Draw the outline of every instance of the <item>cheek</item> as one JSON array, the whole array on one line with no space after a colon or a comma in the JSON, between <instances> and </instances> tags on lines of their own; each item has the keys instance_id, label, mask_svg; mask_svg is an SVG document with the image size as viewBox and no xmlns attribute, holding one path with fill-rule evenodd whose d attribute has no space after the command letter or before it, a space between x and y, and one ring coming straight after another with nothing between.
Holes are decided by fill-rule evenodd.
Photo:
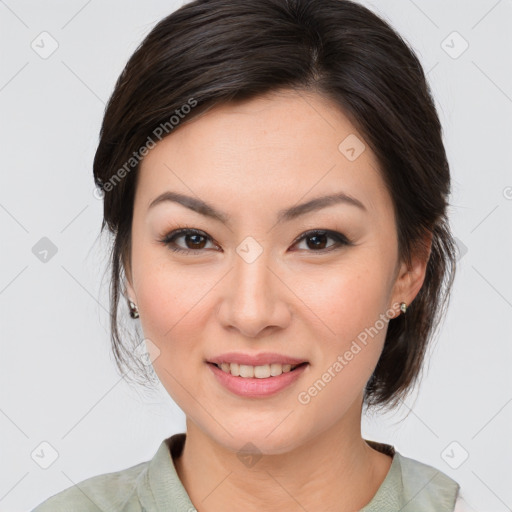
<instances>
[{"instance_id":1,"label":"cheek","mask_svg":"<svg viewBox=\"0 0 512 512\"><path fill-rule=\"evenodd\" d=\"M324 338L335 345L342 340L348 340L355 337L366 328L373 326L381 314L385 314L388 308L388 299L390 291L389 272L383 261L371 254L362 252L351 258L346 258L341 264L305 278L303 272L297 280L297 285L301 291L300 295L307 306L323 327L325 334Z\"/></svg>"},{"instance_id":2,"label":"cheek","mask_svg":"<svg viewBox=\"0 0 512 512\"><path fill-rule=\"evenodd\" d=\"M194 272L188 272L171 263L170 256L167 251L144 236L138 245L134 244L133 259L133 273L141 321L146 337L152 335L162 342L166 339L172 337L177 329L183 328L200 297L201 288L205 286L198 283L199 279Z\"/></svg>"},{"instance_id":3,"label":"cheek","mask_svg":"<svg viewBox=\"0 0 512 512\"><path fill-rule=\"evenodd\" d=\"M153 361L153 368L161 383L175 402L193 419L199 412L194 407L191 395L199 398L197 378L203 364L203 357L201 339L203 331L201 327L201 299L212 286L212 283L201 281L198 277L180 275L179 271L174 272L170 269L154 268L147 266L143 278L139 279L137 294L139 305L141 327L145 337L150 339L158 349L158 356Z\"/></svg>"},{"instance_id":4,"label":"cheek","mask_svg":"<svg viewBox=\"0 0 512 512\"><path fill-rule=\"evenodd\" d=\"M193 339L197 331L197 323L201 308L201 299L211 286L208 282L200 281L198 277L191 276L185 277L169 269L163 270L153 269L147 269L144 278L140 280L137 292L141 322L145 334L149 337L154 336L158 344L163 344L165 348L177 340L190 339L189 346L193 345Z\"/></svg>"},{"instance_id":5,"label":"cheek","mask_svg":"<svg viewBox=\"0 0 512 512\"><path fill-rule=\"evenodd\" d=\"M336 403L342 408L352 401L363 388L373 372L382 351L391 313L388 309L387 301L389 290L389 269L385 267L384 260L372 251L361 251L355 256L344 260L343 264L324 273L321 279L301 279L306 304L314 314L310 316L318 327L315 338L322 341L315 348L318 364L313 368L310 383L316 388L311 390L312 394L321 391L322 397L316 400L317 404Z\"/></svg>"},{"instance_id":6,"label":"cheek","mask_svg":"<svg viewBox=\"0 0 512 512\"><path fill-rule=\"evenodd\" d=\"M165 251L157 251L150 255L148 250L146 256L140 255L137 279L137 297L139 308L141 326L145 337L150 339L158 348L160 354L153 362L154 369L161 381L180 406L182 389L178 381L187 389L193 389L196 385L196 377L204 364L204 339L205 327L211 313L211 293L215 293L215 285L218 280L205 266L203 270L189 266L179 266L171 263L166 256Z\"/></svg>"}]
</instances>

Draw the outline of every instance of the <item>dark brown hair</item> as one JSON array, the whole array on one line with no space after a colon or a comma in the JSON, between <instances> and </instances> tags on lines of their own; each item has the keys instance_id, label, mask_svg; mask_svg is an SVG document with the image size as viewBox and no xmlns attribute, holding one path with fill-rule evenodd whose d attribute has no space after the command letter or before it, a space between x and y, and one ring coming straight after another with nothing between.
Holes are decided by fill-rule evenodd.
<instances>
[{"instance_id":1,"label":"dark brown hair","mask_svg":"<svg viewBox=\"0 0 512 512\"><path fill-rule=\"evenodd\" d=\"M101 232L107 227L113 236L111 251L111 342L118 369L149 369L134 357L132 348L122 343L119 319L119 298L124 293L123 280L130 265L132 215L137 172L143 150L160 138L214 106L233 101L250 99L273 91L291 89L316 93L334 102L351 121L378 159L380 169L394 205L400 261L410 262L411 255L418 251L426 257L424 235L432 235L432 245L423 286L405 314L390 320L383 352L365 391L365 405L394 407L411 389L420 375L427 346L446 309L455 272L456 252L446 213L450 188L449 167L443 143L441 126L423 69L412 49L386 22L363 6L347 0L197 0L183 6L159 22L146 37L129 60L118 79L106 109L94 162L94 182L103 191L104 215Z\"/></svg>"}]
</instances>

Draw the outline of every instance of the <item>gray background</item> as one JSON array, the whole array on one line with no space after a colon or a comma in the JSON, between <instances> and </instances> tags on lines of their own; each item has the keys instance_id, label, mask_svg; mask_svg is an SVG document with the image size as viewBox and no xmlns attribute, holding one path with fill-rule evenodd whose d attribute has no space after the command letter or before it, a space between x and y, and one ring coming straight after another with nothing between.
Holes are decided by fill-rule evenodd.
<instances>
[{"instance_id":1,"label":"gray background","mask_svg":"<svg viewBox=\"0 0 512 512\"><path fill-rule=\"evenodd\" d=\"M0 377L0 512L27 511L48 497L90 476L127 468L152 457L162 439L185 429L184 416L162 388L151 397L129 386L116 372L109 346L106 265L107 239L98 238L103 204L93 195L92 162L104 106L126 61L155 23L182 4L173 1L79 0L56 2L0 0L0 138L2 150L0 209L2 244L0 274L1 359ZM449 312L432 349L421 387L395 414L364 418L363 433L366 438L392 443L403 454L435 466L460 482L467 503L476 511L511 511L512 342L512 179L511 164L512 104L511 41L512 2L508 0L456 1L385 0L364 3L387 19L416 50L428 75L439 110L453 176L450 219L461 249L458 274ZM49 246L46 236L56 248L56 254L40 252ZM53 44L59 47L49 56Z\"/></svg>"}]
</instances>

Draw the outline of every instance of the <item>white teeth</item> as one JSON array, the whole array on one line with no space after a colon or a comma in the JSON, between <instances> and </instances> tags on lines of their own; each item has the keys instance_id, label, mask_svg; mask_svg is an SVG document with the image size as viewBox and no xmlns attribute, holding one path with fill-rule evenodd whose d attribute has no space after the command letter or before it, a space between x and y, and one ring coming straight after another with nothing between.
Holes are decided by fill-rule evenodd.
<instances>
[{"instance_id":1,"label":"white teeth","mask_svg":"<svg viewBox=\"0 0 512 512\"><path fill-rule=\"evenodd\" d=\"M255 366L254 369L254 376L257 378L267 378L271 376L270 367L271 366L267 364L265 365L259 366Z\"/></svg>"},{"instance_id":2,"label":"white teeth","mask_svg":"<svg viewBox=\"0 0 512 512\"><path fill-rule=\"evenodd\" d=\"M274 363L270 365L270 375L273 376L277 376L281 374L282 372L282 365L280 364Z\"/></svg>"},{"instance_id":3,"label":"white teeth","mask_svg":"<svg viewBox=\"0 0 512 512\"><path fill-rule=\"evenodd\" d=\"M239 376L243 378L266 378L278 376L284 373L289 372L298 365L284 364L275 363L256 366L238 364L236 363L221 363L220 367L224 372L229 373L234 376Z\"/></svg>"},{"instance_id":4,"label":"white teeth","mask_svg":"<svg viewBox=\"0 0 512 512\"><path fill-rule=\"evenodd\" d=\"M228 374L230 371L232 375L235 376L240 376L240 365L236 363L232 363L230 364L228 363L227 365L228 369L226 370Z\"/></svg>"},{"instance_id":5,"label":"white teeth","mask_svg":"<svg viewBox=\"0 0 512 512\"><path fill-rule=\"evenodd\" d=\"M239 368L240 377L249 378L255 377L254 376L254 368L253 366L245 365L240 365Z\"/></svg>"}]
</instances>

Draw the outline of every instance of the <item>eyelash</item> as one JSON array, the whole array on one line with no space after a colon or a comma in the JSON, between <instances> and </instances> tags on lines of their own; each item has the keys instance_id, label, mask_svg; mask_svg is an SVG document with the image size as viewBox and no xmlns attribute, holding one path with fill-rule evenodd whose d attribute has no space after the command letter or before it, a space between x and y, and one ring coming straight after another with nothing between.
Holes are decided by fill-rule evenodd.
<instances>
[{"instance_id":1,"label":"eyelash","mask_svg":"<svg viewBox=\"0 0 512 512\"><path fill-rule=\"evenodd\" d=\"M324 235L336 241L336 243L326 248L318 250L307 250L307 252L316 253L326 253L344 246L350 246L354 244L343 234L335 231L318 229L314 229L304 233L293 242L293 246L307 238L319 235ZM197 254L204 251L204 249L199 249L195 250L191 249L185 249L172 245L176 239L186 235L197 235L204 237L213 242L211 238L203 232L193 228L186 227L178 229L172 231L158 241L174 252L178 252L184 254L192 253Z\"/></svg>"}]
</instances>

